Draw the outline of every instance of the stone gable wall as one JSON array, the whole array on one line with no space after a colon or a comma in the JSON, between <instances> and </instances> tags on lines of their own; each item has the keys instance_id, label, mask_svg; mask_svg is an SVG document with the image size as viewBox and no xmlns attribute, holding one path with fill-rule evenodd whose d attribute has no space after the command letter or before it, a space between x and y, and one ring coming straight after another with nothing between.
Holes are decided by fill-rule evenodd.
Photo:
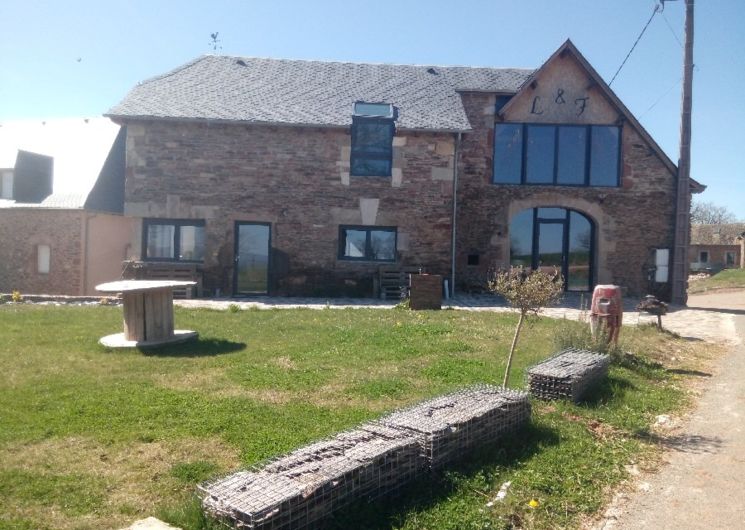
<instances>
[{"instance_id":1,"label":"stone gable wall","mask_svg":"<svg viewBox=\"0 0 745 530\"><path fill-rule=\"evenodd\" d=\"M127 128L127 168L125 186L125 215L137 218L205 219L206 227L205 289L232 292L235 221L271 222L272 254L272 292L279 294L372 294L372 280L382 263L337 260L340 224L398 227L398 265L423 267L429 272L448 275L450 267L450 249L454 140L451 134L398 133L394 140L392 177L349 177L350 131L339 129L161 122L131 122ZM132 248L136 258L141 250L141 221L134 226Z\"/></svg>"},{"instance_id":2,"label":"stone gable wall","mask_svg":"<svg viewBox=\"0 0 745 530\"><path fill-rule=\"evenodd\" d=\"M491 183L493 158L493 125L495 121L495 96L486 94L463 94L464 104L475 131L464 135L460 161L462 170L458 190L458 242L456 270L462 280L484 277L489 268L509 266L509 225L511 217L523 209L541 206L556 206L578 210L593 220L596 226L596 248L595 283L614 283L625 287L631 295L639 295L655 289L658 295L667 296L667 285L649 285L647 281L648 268L654 264L654 249L673 247L675 192L675 179L661 160L628 123L622 126L622 153L621 186L617 188L526 185L495 185ZM512 104L505 122L541 122L531 114L532 100L524 97L524 101ZM608 105L602 104L590 123L614 123L619 117ZM540 79L537 86L545 91L544 98L549 100L550 87L562 84L557 71L557 79ZM551 123L576 123L571 116L553 114ZM479 267L467 266L467 256L474 253L480 254ZM598 98L597 94L591 94L591 101ZM573 77L572 86L578 85Z\"/></svg>"}]
</instances>

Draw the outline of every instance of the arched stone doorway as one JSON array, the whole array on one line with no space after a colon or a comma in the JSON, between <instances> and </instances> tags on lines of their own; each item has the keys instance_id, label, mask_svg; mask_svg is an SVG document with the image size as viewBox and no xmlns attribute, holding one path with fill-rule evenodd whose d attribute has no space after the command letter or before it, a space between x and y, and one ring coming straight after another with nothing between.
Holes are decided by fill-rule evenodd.
<instances>
[{"instance_id":1,"label":"arched stone doorway","mask_svg":"<svg viewBox=\"0 0 745 530\"><path fill-rule=\"evenodd\" d=\"M510 222L510 264L514 266L522 266L534 269L560 270L565 279L565 289L569 291L589 291L594 287L595 243L595 225L589 217L578 211L559 207L537 207L523 210L514 215Z\"/></svg>"}]
</instances>

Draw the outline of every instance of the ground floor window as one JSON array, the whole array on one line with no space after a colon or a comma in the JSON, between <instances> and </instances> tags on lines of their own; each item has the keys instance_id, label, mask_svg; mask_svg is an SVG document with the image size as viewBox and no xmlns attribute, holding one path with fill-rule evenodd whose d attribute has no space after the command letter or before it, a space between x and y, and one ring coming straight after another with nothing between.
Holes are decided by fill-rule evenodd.
<instances>
[{"instance_id":1,"label":"ground floor window","mask_svg":"<svg viewBox=\"0 0 745 530\"><path fill-rule=\"evenodd\" d=\"M735 264L736 253L733 251L725 251L725 262L726 266L734 266Z\"/></svg>"},{"instance_id":2,"label":"ground floor window","mask_svg":"<svg viewBox=\"0 0 745 530\"><path fill-rule=\"evenodd\" d=\"M183 220L145 219L143 223L143 258L147 260L166 260L200 262L204 260L205 229L204 220Z\"/></svg>"},{"instance_id":3,"label":"ground floor window","mask_svg":"<svg viewBox=\"0 0 745 530\"><path fill-rule=\"evenodd\" d=\"M49 245L37 245L37 272L43 274L48 274L50 271L50 253L51 253Z\"/></svg>"},{"instance_id":4,"label":"ground floor window","mask_svg":"<svg viewBox=\"0 0 745 530\"><path fill-rule=\"evenodd\" d=\"M565 288L570 291L588 291L593 287L594 239L594 223L580 212L563 208L549 207L542 207L523 210L513 217L510 224L510 263L514 266L522 266L535 269L551 270L558 269L565 278Z\"/></svg>"},{"instance_id":5,"label":"ground floor window","mask_svg":"<svg viewBox=\"0 0 745 530\"><path fill-rule=\"evenodd\" d=\"M709 259L709 255L708 251L700 251L699 256L699 262L702 263L708 263Z\"/></svg>"},{"instance_id":6,"label":"ground floor window","mask_svg":"<svg viewBox=\"0 0 745 530\"><path fill-rule=\"evenodd\" d=\"M339 259L347 260L392 262L396 260L396 251L397 229L392 227L348 226L340 226L339 245Z\"/></svg>"}]
</instances>

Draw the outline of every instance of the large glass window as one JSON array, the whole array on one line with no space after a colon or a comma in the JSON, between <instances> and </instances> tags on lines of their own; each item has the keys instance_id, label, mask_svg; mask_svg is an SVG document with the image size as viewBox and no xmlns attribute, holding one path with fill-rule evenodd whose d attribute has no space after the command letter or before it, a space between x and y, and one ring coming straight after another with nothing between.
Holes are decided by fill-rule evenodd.
<instances>
[{"instance_id":1,"label":"large glass window","mask_svg":"<svg viewBox=\"0 0 745 530\"><path fill-rule=\"evenodd\" d=\"M495 183L518 184L521 182L522 166L523 128L521 124L495 124L495 147L494 174L493 179Z\"/></svg>"},{"instance_id":2,"label":"large glass window","mask_svg":"<svg viewBox=\"0 0 745 530\"><path fill-rule=\"evenodd\" d=\"M528 125L527 130L526 165L525 178L527 183L536 184L548 184L553 182L554 178L554 164L556 127L552 126L534 125Z\"/></svg>"},{"instance_id":3,"label":"large glass window","mask_svg":"<svg viewBox=\"0 0 745 530\"><path fill-rule=\"evenodd\" d=\"M497 123L494 130L494 154L493 183L498 184L518 184L616 187L620 185L620 128L615 126L577 125L546 125Z\"/></svg>"},{"instance_id":4,"label":"large glass window","mask_svg":"<svg viewBox=\"0 0 745 530\"><path fill-rule=\"evenodd\" d=\"M390 176L392 167L392 143L395 132L394 119L374 118L359 116L354 116L351 134L350 174L354 176Z\"/></svg>"},{"instance_id":5,"label":"large glass window","mask_svg":"<svg viewBox=\"0 0 745 530\"><path fill-rule=\"evenodd\" d=\"M340 226L339 258L345 260L378 261L392 262L396 260L396 241L397 231L395 227L373 227L351 226Z\"/></svg>"},{"instance_id":6,"label":"large glass window","mask_svg":"<svg viewBox=\"0 0 745 530\"><path fill-rule=\"evenodd\" d=\"M146 219L143 224L143 258L147 260L192 261L204 261L205 234L204 222L199 220L174 220Z\"/></svg>"},{"instance_id":7,"label":"large glass window","mask_svg":"<svg viewBox=\"0 0 745 530\"><path fill-rule=\"evenodd\" d=\"M590 186L618 186L620 138L619 127L597 126L593 126L592 130L590 158Z\"/></svg>"},{"instance_id":8,"label":"large glass window","mask_svg":"<svg viewBox=\"0 0 745 530\"><path fill-rule=\"evenodd\" d=\"M564 126L559 128L558 135L557 183L568 185L581 185L585 183L586 165L587 129L584 127L568 127Z\"/></svg>"}]
</instances>

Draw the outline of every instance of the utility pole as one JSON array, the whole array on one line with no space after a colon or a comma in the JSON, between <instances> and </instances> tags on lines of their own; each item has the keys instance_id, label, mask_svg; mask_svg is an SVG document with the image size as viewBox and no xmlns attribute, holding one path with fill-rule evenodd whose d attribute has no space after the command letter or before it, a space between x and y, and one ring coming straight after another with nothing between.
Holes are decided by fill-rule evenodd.
<instances>
[{"instance_id":1,"label":"utility pole","mask_svg":"<svg viewBox=\"0 0 745 530\"><path fill-rule=\"evenodd\" d=\"M685 28L684 65L682 100L682 110L680 130L680 149L678 165L677 197L675 222L673 266L672 273L672 302L676 304L685 305L687 301L687 291L689 267L688 258L688 253L690 234L690 205L691 201L690 184L691 120L692 98L693 56L694 12L694 0L685 0L686 7Z\"/></svg>"}]
</instances>

